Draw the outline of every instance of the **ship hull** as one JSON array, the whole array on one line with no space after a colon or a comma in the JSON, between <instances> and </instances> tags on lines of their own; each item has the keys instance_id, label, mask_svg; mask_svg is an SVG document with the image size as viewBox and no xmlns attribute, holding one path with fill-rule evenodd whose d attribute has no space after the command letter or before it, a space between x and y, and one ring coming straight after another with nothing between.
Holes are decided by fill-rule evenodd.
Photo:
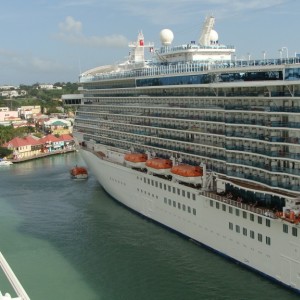
<instances>
[{"instance_id":1,"label":"ship hull","mask_svg":"<svg viewBox=\"0 0 300 300\"><path fill-rule=\"evenodd\" d=\"M259 217L254 214L255 220L250 219L250 212L243 214L243 209L234 207L213 197L208 196L208 193L202 193L198 190L169 180L131 169L120 163L115 163L101 158L89 151L81 149L80 152L88 167L108 194L121 203L132 210L160 224L205 246L210 249L247 267L299 293L300 289L300 266L299 261L300 247L297 242L288 235L282 232L282 221L262 216L262 223L255 221ZM265 238L270 238L271 243L266 245ZM267 218L270 226L265 226ZM262 240L258 239L258 235L262 235Z\"/></svg>"}]
</instances>

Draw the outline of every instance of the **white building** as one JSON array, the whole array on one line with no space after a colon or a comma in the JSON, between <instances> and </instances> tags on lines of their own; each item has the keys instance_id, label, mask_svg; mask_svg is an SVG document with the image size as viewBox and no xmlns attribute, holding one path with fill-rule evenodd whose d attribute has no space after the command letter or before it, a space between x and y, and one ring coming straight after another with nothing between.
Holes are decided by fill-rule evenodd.
<instances>
[{"instance_id":1,"label":"white building","mask_svg":"<svg viewBox=\"0 0 300 300\"><path fill-rule=\"evenodd\" d=\"M51 84L40 84L38 88L41 89L51 90L54 89L62 89L62 87L54 86Z\"/></svg>"},{"instance_id":2,"label":"white building","mask_svg":"<svg viewBox=\"0 0 300 300\"><path fill-rule=\"evenodd\" d=\"M22 106L19 108L18 109L19 115L21 118L28 119L33 117L41 113L41 106L37 105L35 106Z\"/></svg>"}]
</instances>

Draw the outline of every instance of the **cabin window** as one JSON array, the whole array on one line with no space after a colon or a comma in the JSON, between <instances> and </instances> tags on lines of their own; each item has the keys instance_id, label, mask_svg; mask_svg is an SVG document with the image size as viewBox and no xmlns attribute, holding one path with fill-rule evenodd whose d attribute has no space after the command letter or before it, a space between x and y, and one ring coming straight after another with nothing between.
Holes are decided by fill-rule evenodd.
<instances>
[{"instance_id":1,"label":"cabin window","mask_svg":"<svg viewBox=\"0 0 300 300\"><path fill-rule=\"evenodd\" d=\"M188 213L191 213L191 208L192 207L188 206Z\"/></svg>"},{"instance_id":2,"label":"cabin window","mask_svg":"<svg viewBox=\"0 0 300 300\"><path fill-rule=\"evenodd\" d=\"M292 230L292 235L296 237L297 237L297 228L293 227Z\"/></svg>"},{"instance_id":3,"label":"cabin window","mask_svg":"<svg viewBox=\"0 0 300 300\"><path fill-rule=\"evenodd\" d=\"M243 211L243 218L246 219L247 219L247 212L245 211Z\"/></svg>"},{"instance_id":4,"label":"cabin window","mask_svg":"<svg viewBox=\"0 0 300 300\"><path fill-rule=\"evenodd\" d=\"M182 190L182 196L185 197L185 190Z\"/></svg>"},{"instance_id":5,"label":"cabin window","mask_svg":"<svg viewBox=\"0 0 300 300\"><path fill-rule=\"evenodd\" d=\"M168 191L171 192L171 186L168 186Z\"/></svg>"},{"instance_id":6,"label":"cabin window","mask_svg":"<svg viewBox=\"0 0 300 300\"><path fill-rule=\"evenodd\" d=\"M222 204L222 210L225 211L226 211L226 205L224 204Z\"/></svg>"},{"instance_id":7,"label":"cabin window","mask_svg":"<svg viewBox=\"0 0 300 300\"><path fill-rule=\"evenodd\" d=\"M146 178L144 176L144 183L146 183Z\"/></svg>"},{"instance_id":8,"label":"cabin window","mask_svg":"<svg viewBox=\"0 0 300 300\"><path fill-rule=\"evenodd\" d=\"M148 183L150 186L150 179L148 179Z\"/></svg>"},{"instance_id":9,"label":"cabin window","mask_svg":"<svg viewBox=\"0 0 300 300\"><path fill-rule=\"evenodd\" d=\"M288 225L287 224L283 224L283 231L284 233L288 233Z\"/></svg>"},{"instance_id":10,"label":"cabin window","mask_svg":"<svg viewBox=\"0 0 300 300\"><path fill-rule=\"evenodd\" d=\"M218 210L220 205L219 202L216 202L216 207Z\"/></svg>"},{"instance_id":11,"label":"cabin window","mask_svg":"<svg viewBox=\"0 0 300 300\"><path fill-rule=\"evenodd\" d=\"M178 209L181 209L181 203L178 202L177 205L178 205Z\"/></svg>"},{"instance_id":12,"label":"cabin window","mask_svg":"<svg viewBox=\"0 0 300 300\"><path fill-rule=\"evenodd\" d=\"M250 214L250 220L253 221L254 221L254 215L252 214Z\"/></svg>"},{"instance_id":13,"label":"cabin window","mask_svg":"<svg viewBox=\"0 0 300 300\"><path fill-rule=\"evenodd\" d=\"M235 209L236 216L239 216L240 211L238 210L240 209Z\"/></svg>"},{"instance_id":14,"label":"cabin window","mask_svg":"<svg viewBox=\"0 0 300 300\"><path fill-rule=\"evenodd\" d=\"M177 202L173 201L173 207L176 207L176 203Z\"/></svg>"},{"instance_id":15,"label":"cabin window","mask_svg":"<svg viewBox=\"0 0 300 300\"><path fill-rule=\"evenodd\" d=\"M196 210L197 209L193 208L193 215L196 215Z\"/></svg>"},{"instance_id":16,"label":"cabin window","mask_svg":"<svg viewBox=\"0 0 300 300\"><path fill-rule=\"evenodd\" d=\"M186 211L186 207L183 203L182 209L183 207L183 211Z\"/></svg>"},{"instance_id":17,"label":"cabin window","mask_svg":"<svg viewBox=\"0 0 300 300\"><path fill-rule=\"evenodd\" d=\"M158 187L158 183L159 182L155 181L155 187Z\"/></svg>"},{"instance_id":18,"label":"cabin window","mask_svg":"<svg viewBox=\"0 0 300 300\"><path fill-rule=\"evenodd\" d=\"M236 225L236 232L239 233L240 233L240 226L238 225Z\"/></svg>"},{"instance_id":19,"label":"cabin window","mask_svg":"<svg viewBox=\"0 0 300 300\"><path fill-rule=\"evenodd\" d=\"M247 236L247 228L243 228L243 235L246 236Z\"/></svg>"},{"instance_id":20,"label":"cabin window","mask_svg":"<svg viewBox=\"0 0 300 300\"><path fill-rule=\"evenodd\" d=\"M177 194L180 195L180 189L178 187L177 192Z\"/></svg>"},{"instance_id":21,"label":"cabin window","mask_svg":"<svg viewBox=\"0 0 300 300\"><path fill-rule=\"evenodd\" d=\"M190 199L190 192L187 192L187 198Z\"/></svg>"},{"instance_id":22,"label":"cabin window","mask_svg":"<svg viewBox=\"0 0 300 300\"><path fill-rule=\"evenodd\" d=\"M213 200L210 200L210 206L213 207Z\"/></svg>"},{"instance_id":23,"label":"cabin window","mask_svg":"<svg viewBox=\"0 0 300 300\"><path fill-rule=\"evenodd\" d=\"M229 229L232 230L233 230L233 225L230 221L229 223Z\"/></svg>"},{"instance_id":24,"label":"cabin window","mask_svg":"<svg viewBox=\"0 0 300 300\"><path fill-rule=\"evenodd\" d=\"M258 216L257 220L258 218L258 223L261 224L262 224L262 218L263 217L259 216Z\"/></svg>"},{"instance_id":25,"label":"cabin window","mask_svg":"<svg viewBox=\"0 0 300 300\"><path fill-rule=\"evenodd\" d=\"M250 236L253 240L255 238L255 234L254 231L250 230Z\"/></svg>"},{"instance_id":26,"label":"cabin window","mask_svg":"<svg viewBox=\"0 0 300 300\"><path fill-rule=\"evenodd\" d=\"M262 239L262 234L258 233L258 241L262 242L263 238Z\"/></svg>"},{"instance_id":27,"label":"cabin window","mask_svg":"<svg viewBox=\"0 0 300 300\"><path fill-rule=\"evenodd\" d=\"M159 183L160 189L162 189L162 183Z\"/></svg>"},{"instance_id":28,"label":"cabin window","mask_svg":"<svg viewBox=\"0 0 300 300\"><path fill-rule=\"evenodd\" d=\"M176 189L177 188L173 187L173 193L176 193Z\"/></svg>"},{"instance_id":29,"label":"cabin window","mask_svg":"<svg viewBox=\"0 0 300 300\"><path fill-rule=\"evenodd\" d=\"M270 227L270 220L268 219L266 219L266 226L269 227Z\"/></svg>"},{"instance_id":30,"label":"cabin window","mask_svg":"<svg viewBox=\"0 0 300 300\"><path fill-rule=\"evenodd\" d=\"M169 198L168 200L168 204L171 205L172 202Z\"/></svg>"},{"instance_id":31,"label":"cabin window","mask_svg":"<svg viewBox=\"0 0 300 300\"><path fill-rule=\"evenodd\" d=\"M266 243L267 245L271 245L271 241L270 237L266 237Z\"/></svg>"},{"instance_id":32,"label":"cabin window","mask_svg":"<svg viewBox=\"0 0 300 300\"><path fill-rule=\"evenodd\" d=\"M164 184L164 190L166 190L166 184Z\"/></svg>"},{"instance_id":33,"label":"cabin window","mask_svg":"<svg viewBox=\"0 0 300 300\"><path fill-rule=\"evenodd\" d=\"M151 185L154 186L154 180L151 180Z\"/></svg>"},{"instance_id":34,"label":"cabin window","mask_svg":"<svg viewBox=\"0 0 300 300\"><path fill-rule=\"evenodd\" d=\"M192 200L196 200L196 195L194 194L192 194Z\"/></svg>"},{"instance_id":35,"label":"cabin window","mask_svg":"<svg viewBox=\"0 0 300 300\"><path fill-rule=\"evenodd\" d=\"M231 213L233 213L233 209L230 205L229 208L229 213L233 214Z\"/></svg>"}]
</instances>

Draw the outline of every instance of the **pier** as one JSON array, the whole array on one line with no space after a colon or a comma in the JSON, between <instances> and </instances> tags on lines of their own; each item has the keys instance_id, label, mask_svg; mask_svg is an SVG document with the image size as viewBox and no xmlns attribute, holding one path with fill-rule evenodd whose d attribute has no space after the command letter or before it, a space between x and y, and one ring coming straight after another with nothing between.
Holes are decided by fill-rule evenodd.
<instances>
[{"instance_id":1,"label":"pier","mask_svg":"<svg viewBox=\"0 0 300 300\"><path fill-rule=\"evenodd\" d=\"M67 153L74 152L77 150L74 148L70 148L72 149L57 150L49 152L37 154L37 155L21 158L9 160L14 163L19 163L36 159L43 158L49 156L61 154L65 154Z\"/></svg>"}]
</instances>

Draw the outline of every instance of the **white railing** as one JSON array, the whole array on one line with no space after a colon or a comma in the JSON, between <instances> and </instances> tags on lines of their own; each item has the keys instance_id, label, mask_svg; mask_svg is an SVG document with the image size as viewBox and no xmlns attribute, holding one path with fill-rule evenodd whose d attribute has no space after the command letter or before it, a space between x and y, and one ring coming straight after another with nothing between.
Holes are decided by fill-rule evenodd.
<instances>
[{"instance_id":1,"label":"white railing","mask_svg":"<svg viewBox=\"0 0 300 300\"><path fill-rule=\"evenodd\" d=\"M0 265L11 285L18 296L13 298L7 292L4 296L0 293L0 300L6 300L10 299L15 300L30 300L30 299L23 287L17 278L13 271L4 257L0 251Z\"/></svg>"}]
</instances>

